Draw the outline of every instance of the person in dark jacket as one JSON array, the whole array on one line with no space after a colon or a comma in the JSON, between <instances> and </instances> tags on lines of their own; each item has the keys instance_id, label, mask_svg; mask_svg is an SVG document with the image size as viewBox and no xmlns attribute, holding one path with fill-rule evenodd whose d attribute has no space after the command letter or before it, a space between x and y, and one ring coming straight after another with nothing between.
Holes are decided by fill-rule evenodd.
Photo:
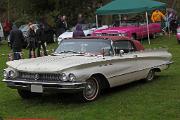
<instances>
[{"instance_id":1,"label":"person in dark jacket","mask_svg":"<svg viewBox=\"0 0 180 120\"><path fill-rule=\"evenodd\" d=\"M29 51L29 58L33 58L36 57L35 54L35 50L37 45L35 44L37 44L36 39L36 35L34 29L35 29L33 25L31 24L29 24L29 28L27 38L28 45Z\"/></svg>"},{"instance_id":2,"label":"person in dark jacket","mask_svg":"<svg viewBox=\"0 0 180 120\"><path fill-rule=\"evenodd\" d=\"M82 15L83 14L79 14L78 17L78 21L77 19L78 23L79 24L85 24L85 20Z\"/></svg>"},{"instance_id":3,"label":"person in dark jacket","mask_svg":"<svg viewBox=\"0 0 180 120\"><path fill-rule=\"evenodd\" d=\"M43 51L45 56L47 56L47 53L45 44L45 40L44 36L45 36L44 32L44 28L42 24L40 24L38 29L36 31L37 47L37 57L40 57L41 56L40 52L41 48L42 45Z\"/></svg>"},{"instance_id":4,"label":"person in dark jacket","mask_svg":"<svg viewBox=\"0 0 180 120\"><path fill-rule=\"evenodd\" d=\"M57 25L56 28L57 26L56 33L57 37L58 37L67 30L67 27L66 16L58 16L58 19L56 23L57 23Z\"/></svg>"},{"instance_id":5,"label":"person in dark jacket","mask_svg":"<svg viewBox=\"0 0 180 120\"><path fill-rule=\"evenodd\" d=\"M22 50L22 44L24 40L23 34L21 30L19 30L14 24L10 33L10 43L14 56L14 60L22 59L21 58L20 53Z\"/></svg>"},{"instance_id":6,"label":"person in dark jacket","mask_svg":"<svg viewBox=\"0 0 180 120\"><path fill-rule=\"evenodd\" d=\"M77 24L76 27L76 29L73 33L73 37L84 37L85 35L83 31L82 26L81 24Z\"/></svg>"}]
</instances>

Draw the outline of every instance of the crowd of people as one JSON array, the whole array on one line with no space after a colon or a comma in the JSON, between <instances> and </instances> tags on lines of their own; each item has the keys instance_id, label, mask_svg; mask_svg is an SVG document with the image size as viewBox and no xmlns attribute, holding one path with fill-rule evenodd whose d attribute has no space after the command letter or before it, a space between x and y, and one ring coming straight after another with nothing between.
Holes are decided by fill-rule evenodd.
<instances>
[{"instance_id":1,"label":"crowd of people","mask_svg":"<svg viewBox=\"0 0 180 120\"><path fill-rule=\"evenodd\" d=\"M29 50L29 58L40 57L41 55L40 56L40 51L41 47L43 48L43 52L45 56L47 55L46 46L45 47L44 33L44 29L42 24L39 24L39 26L37 30L36 31L35 33L35 29L32 23L30 22L28 25L29 29L27 35L26 42L27 40L27 47ZM10 33L10 44L13 52L14 60L16 60L21 59L21 55L20 55L22 51L24 39L25 39L23 35L22 31L17 28L16 25L13 25L12 29ZM37 47L37 56L35 51L36 50Z\"/></svg>"},{"instance_id":2,"label":"crowd of people","mask_svg":"<svg viewBox=\"0 0 180 120\"><path fill-rule=\"evenodd\" d=\"M38 25L38 29L35 29L35 27L33 23L31 22L28 23L28 27L27 36L24 36L21 30L19 30L17 26L15 24L11 24L8 20L5 20L3 24L4 37L8 42L8 43L11 48L13 53L11 59L12 57L14 61L15 60L21 59L22 55L21 57L22 50L24 46L24 41L28 42L27 43L26 47L29 51L29 58L33 58L42 56L42 54L45 56L47 56L46 43L46 39L47 39L45 34L45 24L42 23L44 22L40 22ZM54 22L56 22L56 26L54 30L54 33L57 37L63 33L68 29L68 27L65 15L61 16L59 15L57 20ZM85 36L84 31L83 33L82 25L80 24L84 24L84 20L82 16L82 14L79 14L77 19L77 23L76 28L73 33L73 37ZM41 47L43 51L41 53Z\"/></svg>"},{"instance_id":3,"label":"crowd of people","mask_svg":"<svg viewBox=\"0 0 180 120\"><path fill-rule=\"evenodd\" d=\"M40 57L41 55L41 47L43 50L43 55L47 56L46 45L46 41L47 41L45 37L46 36L45 29L45 24L42 23L44 22L40 22L38 25L38 29L36 31L35 29L32 22L29 22L28 24L29 30L28 30L26 39L27 43L27 47L29 51L29 58ZM18 29L15 24L13 25L7 20L5 20L3 24L4 36L5 40L9 40L9 46L11 46L13 54L15 60L20 59L21 57L20 53L22 52L23 44L25 40L25 39L21 30ZM177 16L175 13L171 12L167 12L166 15L161 12L161 11L157 9L152 12L151 19L152 22L161 23L162 28L166 28L166 32L168 27L170 31L175 32L176 32L177 24ZM56 22L56 26L54 30L54 34L58 37L68 29L68 25L66 20L66 16L64 15L59 15L57 18ZM82 14L79 14L77 18L77 23L74 31L73 32L73 37L81 37L85 36L85 35L82 28L82 24L85 24L86 22ZM9 39L8 37L9 35Z\"/></svg>"},{"instance_id":4,"label":"crowd of people","mask_svg":"<svg viewBox=\"0 0 180 120\"><path fill-rule=\"evenodd\" d=\"M176 13L174 12L176 11L167 11L166 14L162 14L164 13L159 10L158 9L154 10L151 16L151 21L154 23L161 23L161 27L164 32L170 31L168 32L176 33L176 32L178 25L178 18Z\"/></svg>"}]
</instances>

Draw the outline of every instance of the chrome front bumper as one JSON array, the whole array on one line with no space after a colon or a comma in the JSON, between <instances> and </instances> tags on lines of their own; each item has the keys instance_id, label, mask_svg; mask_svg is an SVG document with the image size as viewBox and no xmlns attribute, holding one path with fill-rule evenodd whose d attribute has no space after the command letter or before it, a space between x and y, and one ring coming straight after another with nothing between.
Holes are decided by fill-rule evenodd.
<instances>
[{"instance_id":1,"label":"chrome front bumper","mask_svg":"<svg viewBox=\"0 0 180 120\"><path fill-rule=\"evenodd\" d=\"M7 86L14 89L22 89L26 90L31 91L31 85L37 85L42 86L43 92L71 92L82 91L85 87L86 82L42 82L34 81L30 82L32 81L18 80L8 80L4 79L3 82L7 83Z\"/></svg>"}]
</instances>

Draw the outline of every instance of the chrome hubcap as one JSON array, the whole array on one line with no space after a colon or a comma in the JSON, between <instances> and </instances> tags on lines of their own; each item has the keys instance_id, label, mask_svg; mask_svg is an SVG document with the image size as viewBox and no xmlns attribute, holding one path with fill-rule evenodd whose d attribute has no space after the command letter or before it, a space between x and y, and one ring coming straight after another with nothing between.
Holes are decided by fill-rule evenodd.
<instances>
[{"instance_id":1,"label":"chrome hubcap","mask_svg":"<svg viewBox=\"0 0 180 120\"><path fill-rule=\"evenodd\" d=\"M85 89L83 93L85 98L88 100L92 100L96 97L98 93L99 87L96 80L92 78L91 78L87 80L87 83Z\"/></svg>"},{"instance_id":2,"label":"chrome hubcap","mask_svg":"<svg viewBox=\"0 0 180 120\"><path fill-rule=\"evenodd\" d=\"M147 75L147 80L151 81L154 77L154 72L151 70L150 69L148 76Z\"/></svg>"}]
</instances>

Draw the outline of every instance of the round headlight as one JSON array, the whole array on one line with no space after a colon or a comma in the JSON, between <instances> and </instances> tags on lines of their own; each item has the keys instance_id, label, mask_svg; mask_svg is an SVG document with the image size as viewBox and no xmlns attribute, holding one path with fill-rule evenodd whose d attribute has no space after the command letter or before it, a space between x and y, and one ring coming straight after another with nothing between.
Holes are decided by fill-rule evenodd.
<instances>
[{"instance_id":1,"label":"round headlight","mask_svg":"<svg viewBox=\"0 0 180 120\"><path fill-rule=\"evenodd\" d=\"M8 77L8 73L5 69L3 72L4 78L7 78Z\"/></svg>"},{"instance_id":2,"label":"round headlight","mask_svg":"<svg viewBox=\"0 0 180 120\"><path fill-rule=\"evenodd\" d=\"M62 73L62 81L67 81L68 79L67 80L67 75L64 73Z\"/></svg>"},{"instance_id":3,"label":"round headlight","mask_svg":"<svg viewBox=\"0 0 180 120\"><path fill-rule=\"evenodd\" d=\"M12 70L9 71L9 76L10 78L14 78L15 76L15 72Z\"/></svg>"},{"instance_id":4,"label":"round headlight","mask_svg":"<svg viewBox=\"0 0 180 120\"><path fill-rule=\"evenodd\" d=\"M70 73L69 76L69 81L73 81L72 82L76 80L76 76L74 74Z\"/></svg>"},{"instance_id":5,"label":"round headlight","mask_svg":"<svg viewBox=\"0 0 180 120\"><path fill-rule=\"evenodd\" d=\"M121 33L121 36L125 37L126 35L126 33Z\"/></svg>"}]
</instances>

